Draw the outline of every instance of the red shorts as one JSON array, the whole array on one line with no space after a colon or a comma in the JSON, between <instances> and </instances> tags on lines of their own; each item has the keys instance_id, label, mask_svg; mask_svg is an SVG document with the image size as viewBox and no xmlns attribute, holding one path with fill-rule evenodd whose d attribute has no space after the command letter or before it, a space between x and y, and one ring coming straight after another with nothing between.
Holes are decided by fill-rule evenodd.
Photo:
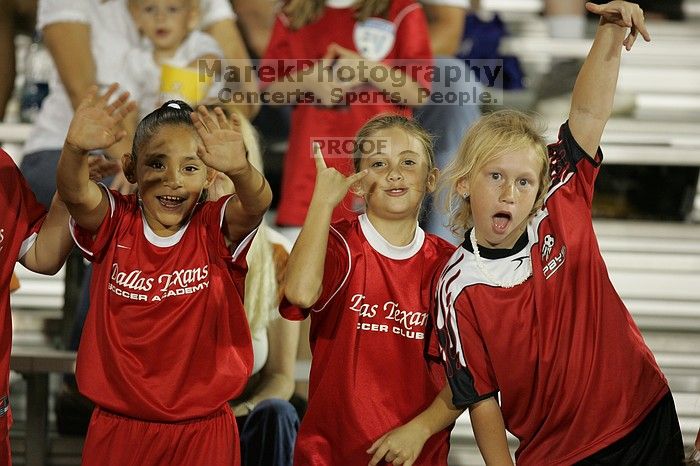
<instances>
[{"instance_id":1,"label":"red shorts","mask_svg":"<svg viewBox=\"0 0 700 466\"><path fill-rule=\"evenodd\" d=\"M236 421L228 405L224 405L221 409L210 416L176 423L149 422L121 416L96 407L91 418L82 454L82 466L240 466L240 451Z\"/></svg>"}]
</instances>

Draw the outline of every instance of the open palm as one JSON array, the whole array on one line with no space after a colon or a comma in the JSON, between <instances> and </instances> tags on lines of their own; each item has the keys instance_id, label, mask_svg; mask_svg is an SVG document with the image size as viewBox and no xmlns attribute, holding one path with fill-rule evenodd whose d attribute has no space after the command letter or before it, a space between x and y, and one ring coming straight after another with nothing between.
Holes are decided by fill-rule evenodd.
<instances>
[{"instance_id":1,"label":"open palm","mask_svg":"<svg viewBox=\"0 0 700 466\"><path fill-rule=\"evenodd\" d=\"M118 84L112 84L105 93L100 95L96 86L92 86L76 110L68 131L66 142L72 146L83 151L90 151L110 147L124 137L127 133L120 125L126 115L135 109L135 102L129 102L129 92L124 92L109 105L109 100L118 88Z\"/></svg>"},{"instance_id":2,"label":"open palm","mask_svg":"<svg viewBox=\"0 0 700 466\"><path fill-rule=\"evenodd\" d=\"M197 154L207 166L228 175L235 174L248 168L247 151L243 139L240 121L234 114L229 121L220 107L214 108L213 115L203 106L199 106L196 112L191 115L195 128L201 139L203 144L199 146Z\"/></svg>"}]
</instances>

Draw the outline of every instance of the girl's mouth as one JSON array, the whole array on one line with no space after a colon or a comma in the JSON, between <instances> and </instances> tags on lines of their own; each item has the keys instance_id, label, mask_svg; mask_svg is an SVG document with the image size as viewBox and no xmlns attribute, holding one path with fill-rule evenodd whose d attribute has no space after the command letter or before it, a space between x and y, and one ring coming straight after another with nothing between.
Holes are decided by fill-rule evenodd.
<instances>
[{"instance_id":1,"label":"girl's mouth","mask_svg":"<svg viewBox=\"0 0 700 466\"><path fill-rule=\"evenodd\" d=\"M175 209L179 207L185 200L185 198L177 196L172 196L165 195L161 196L156 196L161 205L167 209Z\"/></svg>"},{"instance_id":2,"label":"girl's mouth","mask_svg":"<svg viewBox=\"0 0 700 466\"><path fill-rule=\"evenodd\" d=\"M393 189L388 189L384 191L388 194L388 195L393 197L397 197L401 196L407 192L408 192L408 188L395 188Z\"/></svg>"},{"instance_id":3,"label":"girl's mouth","mask_svg":"<svg viewBox=\"0 0 700 466\"><path fill-rule=\"evenodd\" d=\"M495 214L492 218L492 226L495 233L500 234L504 234L511 221L512 217L510 213L504 212L500 212Z\"/></svg>"}]
</instances>

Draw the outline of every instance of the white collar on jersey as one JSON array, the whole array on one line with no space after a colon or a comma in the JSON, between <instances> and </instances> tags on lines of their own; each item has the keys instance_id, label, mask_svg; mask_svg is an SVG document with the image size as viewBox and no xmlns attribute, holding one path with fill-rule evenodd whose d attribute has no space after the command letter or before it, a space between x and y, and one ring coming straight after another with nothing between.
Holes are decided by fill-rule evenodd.
<instances>
[{"instance_id":1,"label":"white collar on jersey","mask_svg":"<svg viewBox=\"0 0 700 466\"><path fill-rule=\"evenodd\" d=\"M371 247L381 254L391 259L400 260L409 259L419 252L423 245L425 237L424 231L420 228L416 221L416 230L413 240L407 246L395 246L388 242L374 227L365 213L359 216L360 226L364 235L367 239Z\"/></svg>"},{"instance_id":2,"label":"white collar on jersey","mask_svg":"<svg viewBox=\"0 0 700 466\"><path fill-rule=\"evenodd\" d=\"M356 2L356 0L326 0L325 5L326 3L326 7L339 9L344 8L351 8Z\"/></svg>"},{"instance_id":3,"label":"white collar on jersey","mask_svg":"<svg viewBox=\"0 0 700 466\"><path fill-rule=\"evenodd\" d=\"M173 246L178 243L183 236L189 224L189 222L183 226L173 235L166 237L159 236L152 230L148 223L141 209L144 236L149 242L155 246L164 248Z\"/></svg>"},{"instance_id":4,"label":"white collar on jersey","mask_svg":"<svg viewBox=\"0 0 700 466\"><path fill-rule=\"evenodd\" d=\"M475 235L475 228L472 228L469 236L472 248L475 262L477 267L485 278L491 283L503 288L512 288L526 281L532 274L532 264L530 260L524 261L525 265L520 271L520 273L508 280L501 280L489 272L480 254Z\"/></svg>"}]
</instances>

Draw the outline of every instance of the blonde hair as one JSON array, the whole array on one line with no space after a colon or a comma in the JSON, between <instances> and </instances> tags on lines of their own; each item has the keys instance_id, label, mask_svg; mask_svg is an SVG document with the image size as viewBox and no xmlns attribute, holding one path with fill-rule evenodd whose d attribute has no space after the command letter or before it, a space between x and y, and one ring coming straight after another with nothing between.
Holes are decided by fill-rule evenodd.
<instances>
[{"instance_id":1,"label":"blonde hair","mask_svg":"<svg viewBox=\"0 0 700 466\"><path fill-rule=\"evenodd\" d=\"M278 291L277 274L273 254L273 248L268 238L267 230L268 226L263 218L246 256L248 267L245 283L244 305L250 329L252 334L261 329L266 328L269 322L276 316L280 295ZM237 110L232 110L241 122L241 134L248 152L248 160L259 172L264 173L261 151L256 132L251 123Z\"/></svg>"},{"instance_id":2,"label":"blonde hair","mask_svg":"<svg viewBox=\"0 0 700 466\"><path fill-rule=\"evenodd\" d=\"M456 155L441 174L439 193L443 201L443 207L449 214L450 229L458 237L473 225L471 206L471 197L463 198L457 190L459 183L464 179L471 181L476 173L486 164L505 153L524 150L533 149L541 163L537 196L530 216L542 207L550 181L548 153L542 125L531 116L515 110L499 110L483 117L472 126L463 139Z\"/></svg>"},{"instance_id":3,"label":"blonde hair","mask_svg":"<svg viewBox=\"0 0 700 466\"><path fill-rule=\"evenodd\" d=\"M355 172L361 171L361 161L363 157L362 148L367 146L366 141L379 131L393 128L397 128L401 129L411 136L415 137L421 144L428 162L428 171L432 170L435 166L433 140L433 136L424 128L414 120L401 115L388 113L376 116L366 122L360 129L355 137L353 161Z\"/></svg>"},{"instance_id":4,"label":"blonde hair","mask_svg":"<svg viewBox=\"0 0 700 466\"><path fill-rule=\"evenodd\" d=\"M299 29L308 24L320 18L325 8L326 0L289 0L282 10L289 20L292 29ZM391 0L357 0L353 5L355 12L355 20L362 21L372 16L381 17L385 16L391 3Z\"/></svg>"}]
</instances>

